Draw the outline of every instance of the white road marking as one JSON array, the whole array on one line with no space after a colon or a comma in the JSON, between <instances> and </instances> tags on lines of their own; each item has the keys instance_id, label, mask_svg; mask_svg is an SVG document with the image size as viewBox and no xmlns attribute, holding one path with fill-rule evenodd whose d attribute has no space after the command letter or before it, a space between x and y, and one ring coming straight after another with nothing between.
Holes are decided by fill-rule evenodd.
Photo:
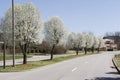
<instances>
[{"instance_id":1,"label":"white road marking","mask_svg":"<svg viewBox=\"0 0 120 80\"><path fill-rule=\"evenodd\" d=\"M72 72L78 69L76 68L78 67L76 67L72 69Z\"/></svg>"}]
</instances>

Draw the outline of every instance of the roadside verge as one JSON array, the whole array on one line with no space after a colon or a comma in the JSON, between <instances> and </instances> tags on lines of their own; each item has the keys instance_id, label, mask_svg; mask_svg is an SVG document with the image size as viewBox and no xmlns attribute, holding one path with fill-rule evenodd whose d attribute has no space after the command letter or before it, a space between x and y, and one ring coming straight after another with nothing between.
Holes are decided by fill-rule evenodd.
<instances>
[{"instance_id":1,"label":"roadside verge","mask_svg":"<svg viewBox=\"0 0 120 80\"><path fill-rule=\"evenodd\" d=\"M120 61L119 63L120 59L120 55L115 55L112 60L113 63L115 67L119 74L120 74Z\"/></svg>"}]
</instances>

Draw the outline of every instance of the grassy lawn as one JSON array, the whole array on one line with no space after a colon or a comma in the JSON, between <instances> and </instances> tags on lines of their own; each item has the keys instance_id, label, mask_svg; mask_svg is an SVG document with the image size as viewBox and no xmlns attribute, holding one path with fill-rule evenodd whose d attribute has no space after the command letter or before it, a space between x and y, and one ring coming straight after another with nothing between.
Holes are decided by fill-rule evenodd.
<instances>
[{"instance_id":1,"label":"grassy lawn","mask_svg":"<svg viewBox=\"0 0 120 80\"><path fill-rule=\"evenodd\" d=\"M24 65L23 64L15 66L16 67L7 66L6 69L3 69L3 67L0 67L0 72L14 72L27 70L39 67L51 64L63 61L75 58L85 56L82 52L81 54L72 56L68 56L64 57L55 58L52 60L45 60L32 62L28 62L28 64ZM86 54L89 55L91 55L91 53ZM95 53L94 52L94 54L95 54Z\"/></svg>"},{"instance_id":2,"label":"grassy lawn","mask_svg":"<svg viewBox=\"0 0 120 80\"><path fill-rule=\"evenodd\" d=\"M6 60L11 60L12 59L12 55L8 54L6 54ZM15 55L15 59L19 59L24 57L23 56L22 54L17 55L19 54ZM0 61L4 60L3 59L3 55L1 53L0 55ZM28 55L28 58L32 57L32 55Z\"/></svg>"},{"instance_id":3,"label":"grassy lawn","mask_svg":"<svg viewBox=\"0 0 120 80\"><path fill-rule=\"evenodd\" d=\"M75 50L69 50L65 53L69 54L73 54L74 53L75 54L76 53Z\"/></svg>"},{"instance_id":4,"label":"grassy lawn","mask_svg":"<svg viewBox=\"0 0 120 80\"><path fill-rule=\"evenodd\" d=\"M120 54L116 55L115 54L114 60L116 65L120 70Z\"/></svg>"}]
</instances>

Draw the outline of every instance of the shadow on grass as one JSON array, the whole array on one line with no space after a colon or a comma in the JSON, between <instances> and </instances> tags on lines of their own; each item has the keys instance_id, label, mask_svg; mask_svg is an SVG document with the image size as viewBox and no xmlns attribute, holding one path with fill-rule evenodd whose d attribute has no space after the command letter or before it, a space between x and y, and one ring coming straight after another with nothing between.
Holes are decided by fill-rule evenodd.
<instances>
[{"instance_id":1,"label":"shadow on grass","mask_svg":"<svg viewBox=\"0 0 120 80\"><path fill-rule=\"evenodd\" d=\"M50 59L46 59L44 60L40 60L43 61L53 61Z\"/></svg>"}]
</instances>

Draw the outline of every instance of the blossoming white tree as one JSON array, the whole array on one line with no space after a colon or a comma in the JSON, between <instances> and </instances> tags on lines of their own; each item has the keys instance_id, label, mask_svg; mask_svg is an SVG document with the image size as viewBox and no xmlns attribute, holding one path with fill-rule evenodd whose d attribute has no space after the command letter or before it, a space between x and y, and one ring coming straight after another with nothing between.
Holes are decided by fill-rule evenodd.
<instances>
[{"instance_id":1,"label":"blossoming white tree","mask_svg":"<svg viewBox=\"0 0 120 80\"><path fill-rule=\"evenodd\" d=\"M92 51L94 54L94 49L97 49L99 45L99 41L97 37L95 36L93 36L93 42Z\"/></svg>"},{"instance_id":2,"label":"blossoming white tree","mask_svg":"<svg viewBox=\"0 0 120 80\"><path fill-rule=\"evenodd\" d=\"M73 31L72 33L70 33L67 39L67 47L68 49L72 49L75 48L75 43L76 35Z\"/></svg>"},{"instance_id":3,"label":"blossoming white tree","mask_svg":"<svg viewBox=\"0 0 120 80\"><path fill-rule=\"evenodd\" d=\"M83 48L84 46L84 35L81 33L79 33L76 35L75 42L76 53L78 56L79 50L79 48Z\"/></svg>"},{"instance_id":4,"label":"blossoming white tree","mask_svg":"<svg viewBox=\"0 0 120 80\"><path fill-rule=\"evenodd\" d=\"M99 49L105 46L104 41L102 38L98 38L99 43L98 46L98 52L101 50Z\"/></svg>"},{"instance_id":5,"label":"blossoming white tree","mask_svg":"<svg viewBox=\"0 0 120 80\"><path fill-rule=\"evenodd\" d=\"M53 57L53 52L56 46L56 45L60 44L60 41L61 43L66 36L66 30L64 26L63 21L59 18L61 17L56 16L54 17L53 17L49 20L45 22L44 27L45 25L45 30L44 28L45 32L45 40L50 44L51 48L50 55L51 53L51 58L50 58L52 61Z\"/></svg>"},{"instance_id":6,"label":"blossoming white tree","mask_svg":"<svg viewBox=\"0 0 120 80\"><path fill-rule=\"evenodd\" d=\"M23 55L23 64L26 64L27 62L27 49L29 48L29 44L33 42L41 42L41 33L43 29L41 28L43 28L42 25L42 21L40 17L40 13L38 8L34 7L36 6L34 5L32 3L28 4L21 4L15 5L14 9L15 7L14 15L15 13L15 35L16 45L19 45L22 51ZM12 21L11 22L12 18L12 10L13 9L9 8L5 16L5 26L4 24L5 29L7 32L7 33L11 35L12 25L11 27ZM8 37L10 38L9 35Z\"/></svg>"},{"instance_id":7,"label":"blossoming white tree","mask_svg":"<svg viewBox=\"0 0 120 80\"><path fill-rule=\"evenodd\" d=\"M91 48L92 48L93 42L94 42L93 39L93 35L92 35L88 33L84 33L85 38L84 45L85 54L87 54L87 50Z\"/></svg>"}]
</instances>

